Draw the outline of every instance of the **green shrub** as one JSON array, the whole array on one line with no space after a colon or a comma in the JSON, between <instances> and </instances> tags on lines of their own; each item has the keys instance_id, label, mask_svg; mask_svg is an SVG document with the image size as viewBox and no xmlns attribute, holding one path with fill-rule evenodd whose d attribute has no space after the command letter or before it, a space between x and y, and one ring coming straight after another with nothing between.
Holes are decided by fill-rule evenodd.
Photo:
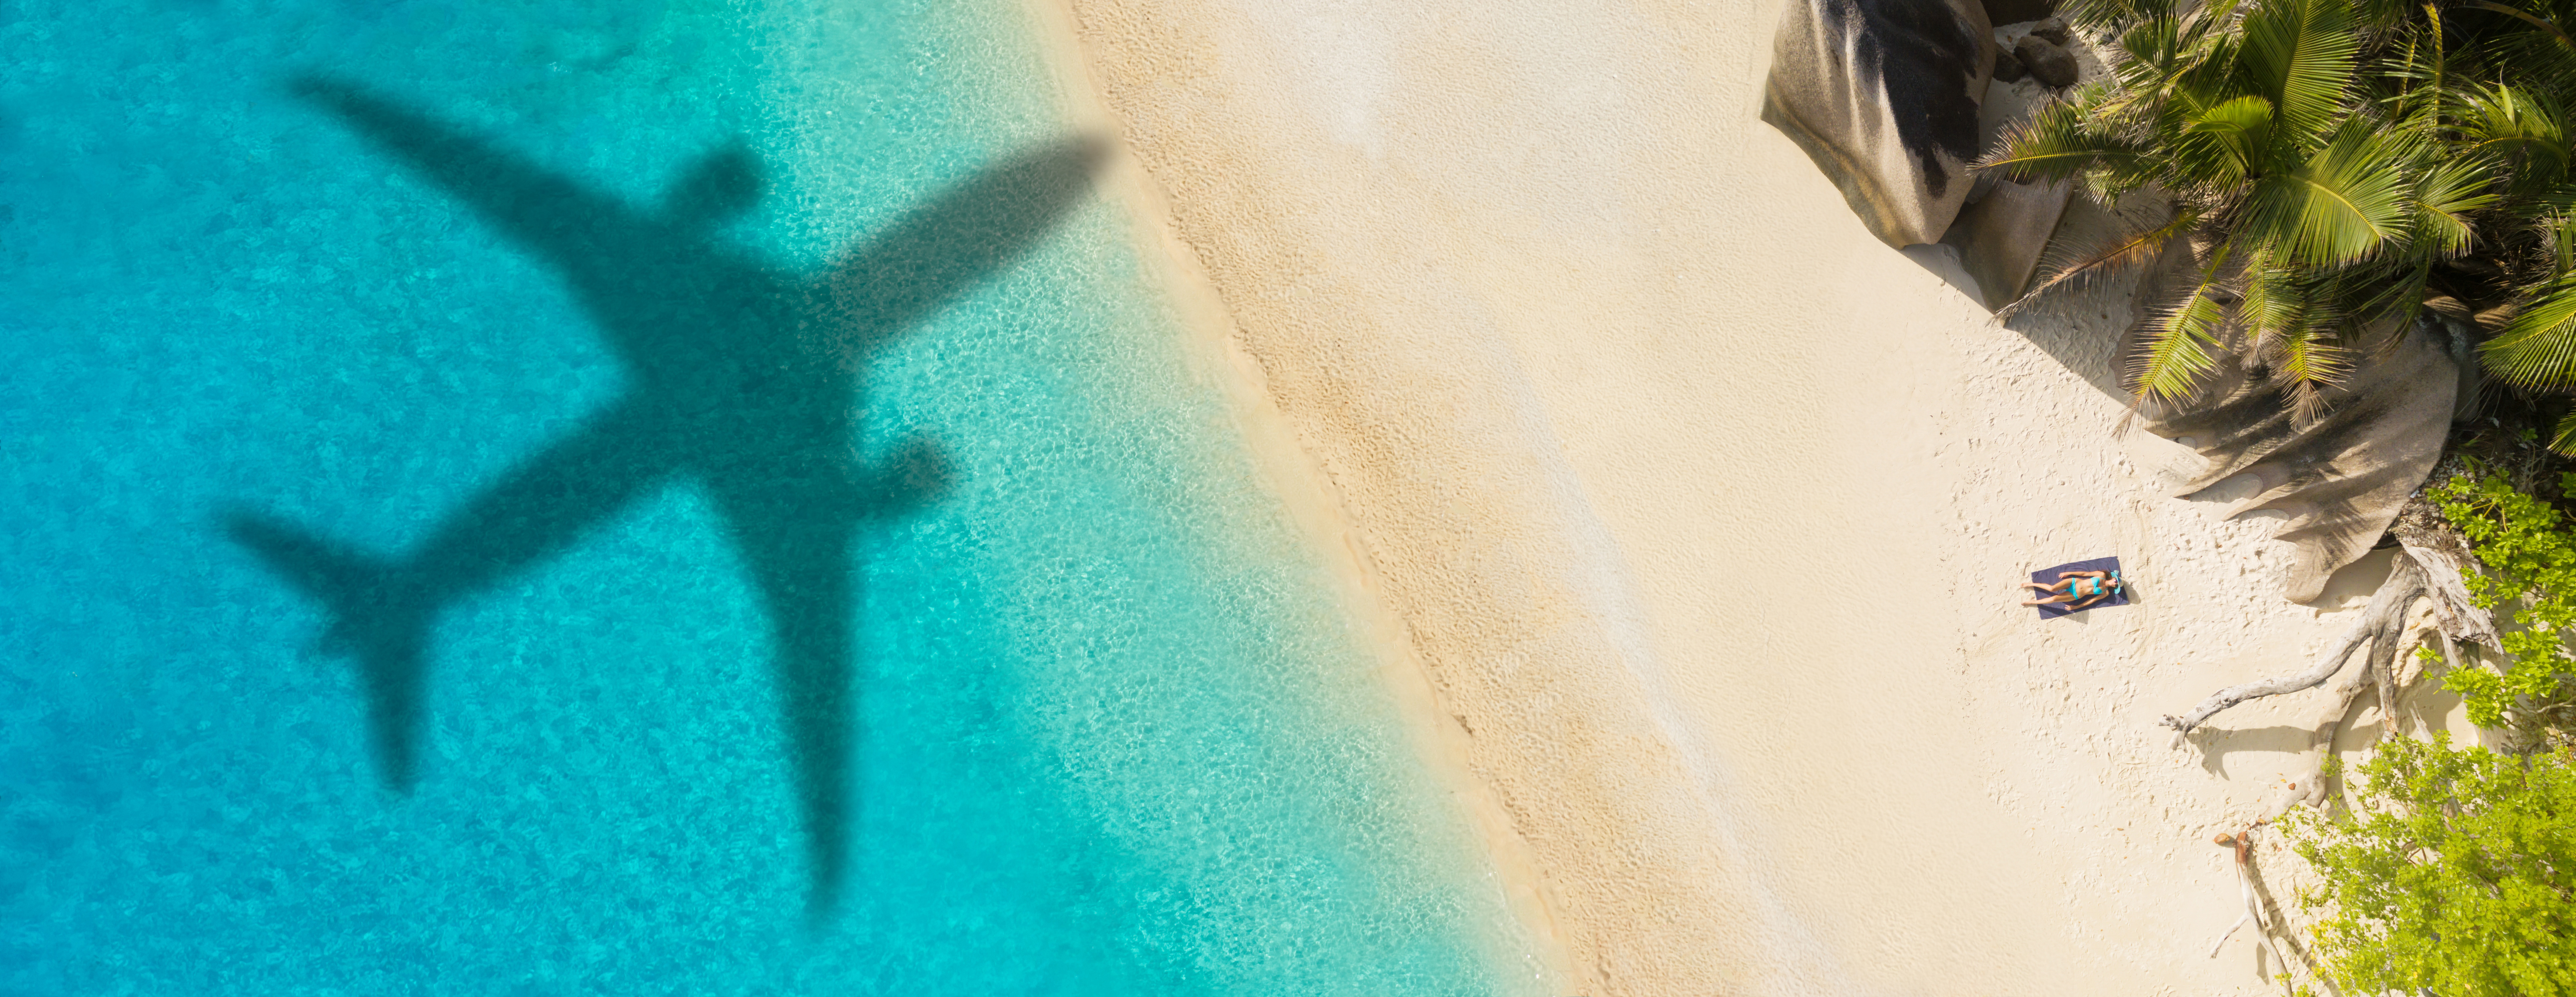
<instances>
[{"instance_id":1,"label":"green shrub","mask_svg":"<svg viewBox=\"0 0 2576 997\"><path fill-rule=\"evenodd\" d=\"M2479 748L2453 749L2439 732L2432 742L2390 737L2359 767L2358 812L2337 818L2297 807L2282 823L2297 852L2315 867L2325 885L2301 895L2302 906L2327 912L2313 933L2324 976L2347 994L2424 993L2470 997L2563 997L2576 994L2576 755L2561 750L2520 757Z\"/></svg>"},{"instance_id":2,"label":"green shrub","mask_svg":"<svg viewBox=\"0 0 2576 997\"><path fill-rule=\"evenodd\" d=\"M2445 687L2464 697L2471 720L2484 728L2514 727L2535 740L2565 734L2571 702L2576 702L2576 662L2562 641L2576 621L2576 536L2565 516L2552 505L2518 490L2493 473L2476 480L2463 473L2427 490L2427 496L2468 540L2486 572L2466 574L2463 580L2477 605L2491 610L2513 604L2501 644L2512 662L2506 674L2475 667L2452 670L2443 679ZM2576 495L2576 475L2568 475L2567 492Z\"/></svg>"}]
</instances>

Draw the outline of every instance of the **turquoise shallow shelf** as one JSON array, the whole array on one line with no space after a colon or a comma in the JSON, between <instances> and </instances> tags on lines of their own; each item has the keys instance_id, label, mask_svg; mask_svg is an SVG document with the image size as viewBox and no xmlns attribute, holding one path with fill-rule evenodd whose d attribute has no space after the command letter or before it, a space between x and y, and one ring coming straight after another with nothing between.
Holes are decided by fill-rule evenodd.
<instances>
[{"instance_id":1,"label":"turquoise shallow shelf","mask_svg":"<svg viewBox=\"0 0 2576 997\"><path fill-rule=\"evenodd\" d=\"M1049 204L1068 136L1016 3L110 2L21 6L0 32L0 698L0 994L1520 994L1533 976L1479 856L1417 760L1329 581L1259 477L1111 203L1077 191ZM963 195L909 256L878 260L870 294L945 266L971 271L935 301L873 306L886 329L849 368L846 401L784 403L812 357L764 339L833 268ZM688 398L680 437L566 458L635 396ZM681 276L716 257L781 278L767 288ZM616 483L661 445L708 457ZM813 528L843 491L870 505L845 531ZM727 481L779 499L745 517ZM839 651L797 647L815 631L850 635ZM846 666L846 681L820 681L797 662Z\"/></svg>"}]
</instances>

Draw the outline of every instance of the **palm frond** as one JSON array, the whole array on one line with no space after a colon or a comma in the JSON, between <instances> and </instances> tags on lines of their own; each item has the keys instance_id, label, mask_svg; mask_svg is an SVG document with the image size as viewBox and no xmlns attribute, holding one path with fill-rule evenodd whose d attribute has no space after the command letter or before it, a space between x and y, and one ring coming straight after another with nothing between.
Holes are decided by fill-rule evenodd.
<instances>
[{"instance_id":1,"label":"palm frond","mask_svg":"<svg viewBox=\"0 0 2576 997\"><path fill-rule=\"evenodd\" d=\"M2206 270L2184 299L2149 316L2144 344L2130 374L2134 392L2140 399L2165 402L2183 401L2195 393L2202 379L2216 367L2218 346L2226 319L2225 309L2212 295L2220 290Z\"/></svg>"},{"instance_id":2,"label":"palm frond","mask_svg":"<svg viewBox=\"0 0 2576 997\"><path fill-rule=\"evenodd\" d=\"M2576 456L2576 410L2571 410L2568 414L2560 419L2556 426L2550 445L2551 449L2563 455Z\"/></svg>"},{"instance_id":3,"label":"palm frond","mask_svg":"<svg viewBox=\"0 0 2576 997\"><path fill-rule=\"evenodd\" d=\"M2498 335L2482 347L2481 353L2487 367L2507 382L2521 387L2551 389L2576 387L2576 280L2564 275L2532 296L2529 302L2506 322Z\"/></svg>"},{"instance_id":4,"label":"palm frond","mask_svg":"<svg viewBox=\"0 0 2576 997\"><path fill-rule=\"evenodd\" d=\"M2252 352L2268 370L2269 380L2284 391L2290 401L2294 422L2310 425L2324 414L2325 391L2339 384L2351 367L2354 358L2336 334L2346 318L2334 304L2337 295L2333 280L2313 280L2305 271L2259 258L2249 260L2245 296L2236 308Z\"/></svg>"},{"instance_id":5,"label":"palm frond","mask_svg":"<svg viewBox=\"0 0 2576 997\"><path fill-rule=\"evenodd\" d=\"M2169 12L2167 0L2068 0L2058 9L2074 23L2097 30L2114 31L2131 24Z\"/></svg>"},{"instance_id":6,"label":"palm frond","mask_svg":"<svg viewBox=\"0 0 2576 997\"><path fill-rule=\"evenodd\" d=\"M2345 317L2361 324L2389 318L2401 323L2411 322L2424 310L2426 298L2434 296L2429 284L2431 255L2418 253L2405 256L2388 256L2353 266L2332 269L2313 294L2315 300L2330 302Z\"/></svg>"},{"instance_id":7,"label":"palm frond","mask_svg":"<svg viewBox=\"0 0 2576 997\"><path fill-rule=\"evenodd\" d=\"M2167 14L2142 19L2120 32L2114 46L2122 57L2111 67L2125 89L2148 91L2156 89L2163 79L2175 71L2182 51L2181 24L2178 18Z\"/></svg>"},{"instance_id":8,"label":"palm frond","mask_svg":"<svg viewBox=\"0 0 2576 997\"><path fill-rule=\"evenodd\" d=\"M2121 89L2159 100L2178 87L2211 82L2211 68L2216 67L2219 77L2232 72L2238 42L2233 34L2220 29L2231 22L2232 0L2218 8L2198 7L2185 14L2166 13L2138 21L2118 34L2111 52L2113 73Z\"/></svg>"},{"instance_id":9,"label":"palm frond","mask_svg":"<svg viewBox=\"0 0 2576 997\"><path fill-rule=\"evenodd\" d=\"M2352 11L2358 27L2368 33L2383 33L2397 31L2409 17L2417 11L2420 0L2352 0Z\"/></svg>"},{"instance_id":10,"label":"palm frond","mask_svg":"<svg viewBox=\"0 0 2576 997\"><path fill-rule=\"evenodd\" d=\"M1996 171L2005 179L2017 182L2062 181L2090 169L2120 166L2135 166L2146 161L2146 150L2136 141L2095 130L2088 114L2087 102L2081 99L2050 104L2007 133L1997 149L1975 165L1975 169Z\"/></svg>"},{"instance_id":11,"label":"palm frond","mask_svg":"<svg viewBox=\"0 0 2576 997\"><path fill-rule=\"evenodd\" d=\"M2415 208L2414 241L2427 255L2448 258L2467 253L2476 232L2472 214L2493 206L2499 198L2488 186L2493 164L2477 158L2456 157L2431 165L2419 173L2413 198Z\"/></svg>"},{"instance_id":12,"label":"palm frond","mask_svg":"<svg viewBox=\"0 0 2576 997\"><path fill-rule=\"evenodd\" d=\"M2181 14L2182 30L2181 39L2185 48L2200 48L2208 40L2231 37L2240 25L2246 0L2209 0L2201 3L2179 3L2174 6L2184 9Z\"/></svg>"},{"instance_id":13,"label":"palm frond","mask_svg":"<svg viewBox=\"0 0 2576 997\"><path fill-rule=\"evenodd\" d=\"M2235 307L2235 317L2243 332L2249 351L2268 369L2270 381L2283 389L2291 403L2293 418L2301 424L2311 424L2323 413L2324 391L2338 382L2350 364L2343 351L2329 336L2332 311L2314 299L2311 289L2294 269L2258 257L2248 261L2243 295Z\"/></svg>"},{"instance_id":14,"label":"palm frond","mask_svg":"<svg viewBox=\"0 0 2576 997\"><path fill-rule=\"evenodd\" d=\"M2562 47L2576 53L2576 39L2572 39L2567 31L2551 20L2526 11L2489 0L2470 0L2466 6L2507 15L2523 21L2534 27Z\"/></svg>"},{"instance_id":15,"label":"palm frond","mask_svg":"<svg viewBox=\"0 0 2576 997\"><path fill-rule=\"evenodd\" d=\"M2271 103L2259 95L2245 95L2206 109L2186 126L2170 160L2177 172L2198 182L2218 186L2230 186L2240 182L2259 169L2270 146L2273 111Z\"/></svg>"},{"instance_id":16,"label":"palm frond","mask_svg":"<svg viewBox=\"0 0 2576 997\"><path fill-rule=\"evenodd\" d=\"M2538 226L2543 234L2545 248L2550 252L2552 265L2551 280L2564 279L2576 270L2576 214L2562 214L2541 222Z\"/></svg>"},{"instance_id":17,"label":"palm frond","mask_svg":"<svg viewBox=\"0 0 2576 997\"><path fill-rule=\"evenodd\" d=\"M2409 217L2408 179L2391 146L2368 121L2356 118L2339 130L2333 140L2293 170L2260 180L2246 205L2247 233L2270 247L2274 260L2311 266L2331 266L2355 263L2377 253L2404 234Z\"/></svg>"},{"instance_id":18,"label":"palm frond","mask_svg":"<svg viewBox=\"0 0 2576 997\"><path fill-rule=\"evenodd\" d=\"M2499 157L2499 161L2518 164L2516 186L2528 191L2565 179L2572 157L2563 115L2556 102L2541 94L2506 84L2471 87L2461 95L2461 111L2455 125L2474 150Z\"/></svg>"},{"instance_id":19,"label":"palm frond","mask_svg":"<svg viewBox=\"0 0 2576 997\"><path fill-rule=\"evenodd\" d=\"M2492 4L2463 4L2447 11L2459 42L2464 71L2459 75L2498 82L2509 82L2569 97L2569 82L2576 79L2576 46L2570 46L2567 28L2576 9L2560 0L2508 0ZM2473 71L2464 64L2473 59L2479 64Z\"/></svg>"},{"instance_id":20,"label":"palm frond","mask_svg":"<svg viewBox=\"0 0 2576 997\"><path fill-rule=\"evenodd\" d=\"M2444 103L2442 99L2448 73L2448 55L2439 5L2427 3L2422 7L2426 20L2423 24L2412 25L2405 31L2401 54L2389 63L2383 74L2399 83L2389 98L2391 118L2399 120L2419 119L2429 124L2440 121Z\"/></svg>"},{"instance_id":21,"label":"palm frond","mask_svg":"<svg viewBox=\"0 0 2576 997\"><path fill-rule=\"evenodd\" d=\"M2361 40L2345 0L2272 0L2252 9L2241 22L2245 45L2239 58L2257 90L2271 100L2281 126L2276 135L2293 154L2302 153L2324 137L2337 117L2353 80Z\"/></svg>"},{"instance_id":22,"label":"palm frond","mask_svg":"<svg viewBox=\"0 0 2576 997\"><path fill-rule=\"evenodd\" d=\"M2307 297L2297 285L2297 276L2291 268L2276 264L2257 249L2248 261L2244 290L2236 308L2236 319L2259 350L2267 341L2296 326L2306 311Z\"/></svg>"},{"instance_id":23,"label":"palm frond","mask_svg":"<svg viewBox=\"0 0 2576 997\"><path fill-rule=\"evenodd\" d=\"M2291 402L2293 420L2301 425L2314 424L2324 413L2325 391L2340 383L2349 366L2347 351L2333 339L2329 330L2323 323L2304 318L2292 328L2275 337L2267 351L2274 383L2282 385Z\"/></svg>"},{"instance_id":24,"label":"palm frond","mask_svg":"<svg viewBox=\"0 0 2576 997\"><path fill-rule=\"evenodd\" d=\"M2047 277L1996 313L1998 320L2007 319L2048 292L2071 283L2149 263L2171 242L2188 234L2201 223L2202 217L2196 210L2184 206L2164 223L2140 231L2115 236L2051 264Z\"/></svg>"},{"instance_id":25,"label":"palm frond","mask_svg":"<svg viewBox=\"0 0 2576 997\"><path fill-rule=\"evenodd\" d=\"M2166 92L2191 92L2201 96L2203 105L2213 104L2245 92L2241 69L2243 41L2237 34L2228 33L2199 38L2185 38L2185 47L2178 55L2165 86Z\"/></svg>"}]
</instances>

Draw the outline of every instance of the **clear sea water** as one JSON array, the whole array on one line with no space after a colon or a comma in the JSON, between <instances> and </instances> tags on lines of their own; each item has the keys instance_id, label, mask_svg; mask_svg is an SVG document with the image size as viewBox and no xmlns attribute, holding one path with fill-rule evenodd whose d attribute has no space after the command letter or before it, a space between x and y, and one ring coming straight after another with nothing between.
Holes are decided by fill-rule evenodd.
<instances>
[{"instance_id":1,"label":"clear sea water","mask_svg":"<svg viewBox=\"0 0 2576 997\"><path fill-rule=\"evenodd\" d=\"M1016 0L683 3L676 0L62 0L12 3L0 25L0 968L0 994L1526 994L1535 971L1458 816L1416 757L1332 584L1263 481L1114 206L1096 195L1047 204L1070 159L1002 166L1065 136L1058 100ZM882 326L846 371L858 393L812 395L817 315ZM870 286L826 308L792 295L851 258ZM744 215L699 211L749 170L764 184ZM618 421L637 395L682 398L668 413ZM319 592L357 607L336 625Z\"/></svg>"}]
</instances>

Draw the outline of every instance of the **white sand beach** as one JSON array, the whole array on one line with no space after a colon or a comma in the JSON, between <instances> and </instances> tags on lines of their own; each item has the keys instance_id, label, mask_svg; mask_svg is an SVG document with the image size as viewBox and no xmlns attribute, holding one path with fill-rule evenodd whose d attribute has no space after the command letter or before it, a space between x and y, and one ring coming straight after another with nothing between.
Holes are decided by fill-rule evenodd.
<instances>
[{"instance_id":1,"label":"white sand beach","mask_svg":"<svg viewBox=\"0 0 2576 997\"><path fill-rule=\"evenodd\" d=\"M1434 749L1459 759L1534 930L1553 941L1559 994L2247 994L2279 992L2249 930L2208 952L2241 907L2228 851L2209 843L2269 800L2322 690L2227 712L2187 746L2155 723L2222 685L2302 667L2387 569L2384 553L2346 570L2314 608L2283 601L2270 520L2220 521L2226 502L2170 498L2155 466L2196 462L2181 446L2124 439L2110 346L2131 315L2125 286L2059 300L2002 325L1933 274L1870 237L1803 153L1758 118L1776 2L1441 0L1036 0L1064 41L1074 87L1092 89L1137 160L1135 201L1212 299L1207 326L1245 360L1398 635L1391 649L1441 725ZM2031 569L2104 554L2122 557L2139 603L2041 623L2013 588Z\"/></svg>"}]
</instances>

